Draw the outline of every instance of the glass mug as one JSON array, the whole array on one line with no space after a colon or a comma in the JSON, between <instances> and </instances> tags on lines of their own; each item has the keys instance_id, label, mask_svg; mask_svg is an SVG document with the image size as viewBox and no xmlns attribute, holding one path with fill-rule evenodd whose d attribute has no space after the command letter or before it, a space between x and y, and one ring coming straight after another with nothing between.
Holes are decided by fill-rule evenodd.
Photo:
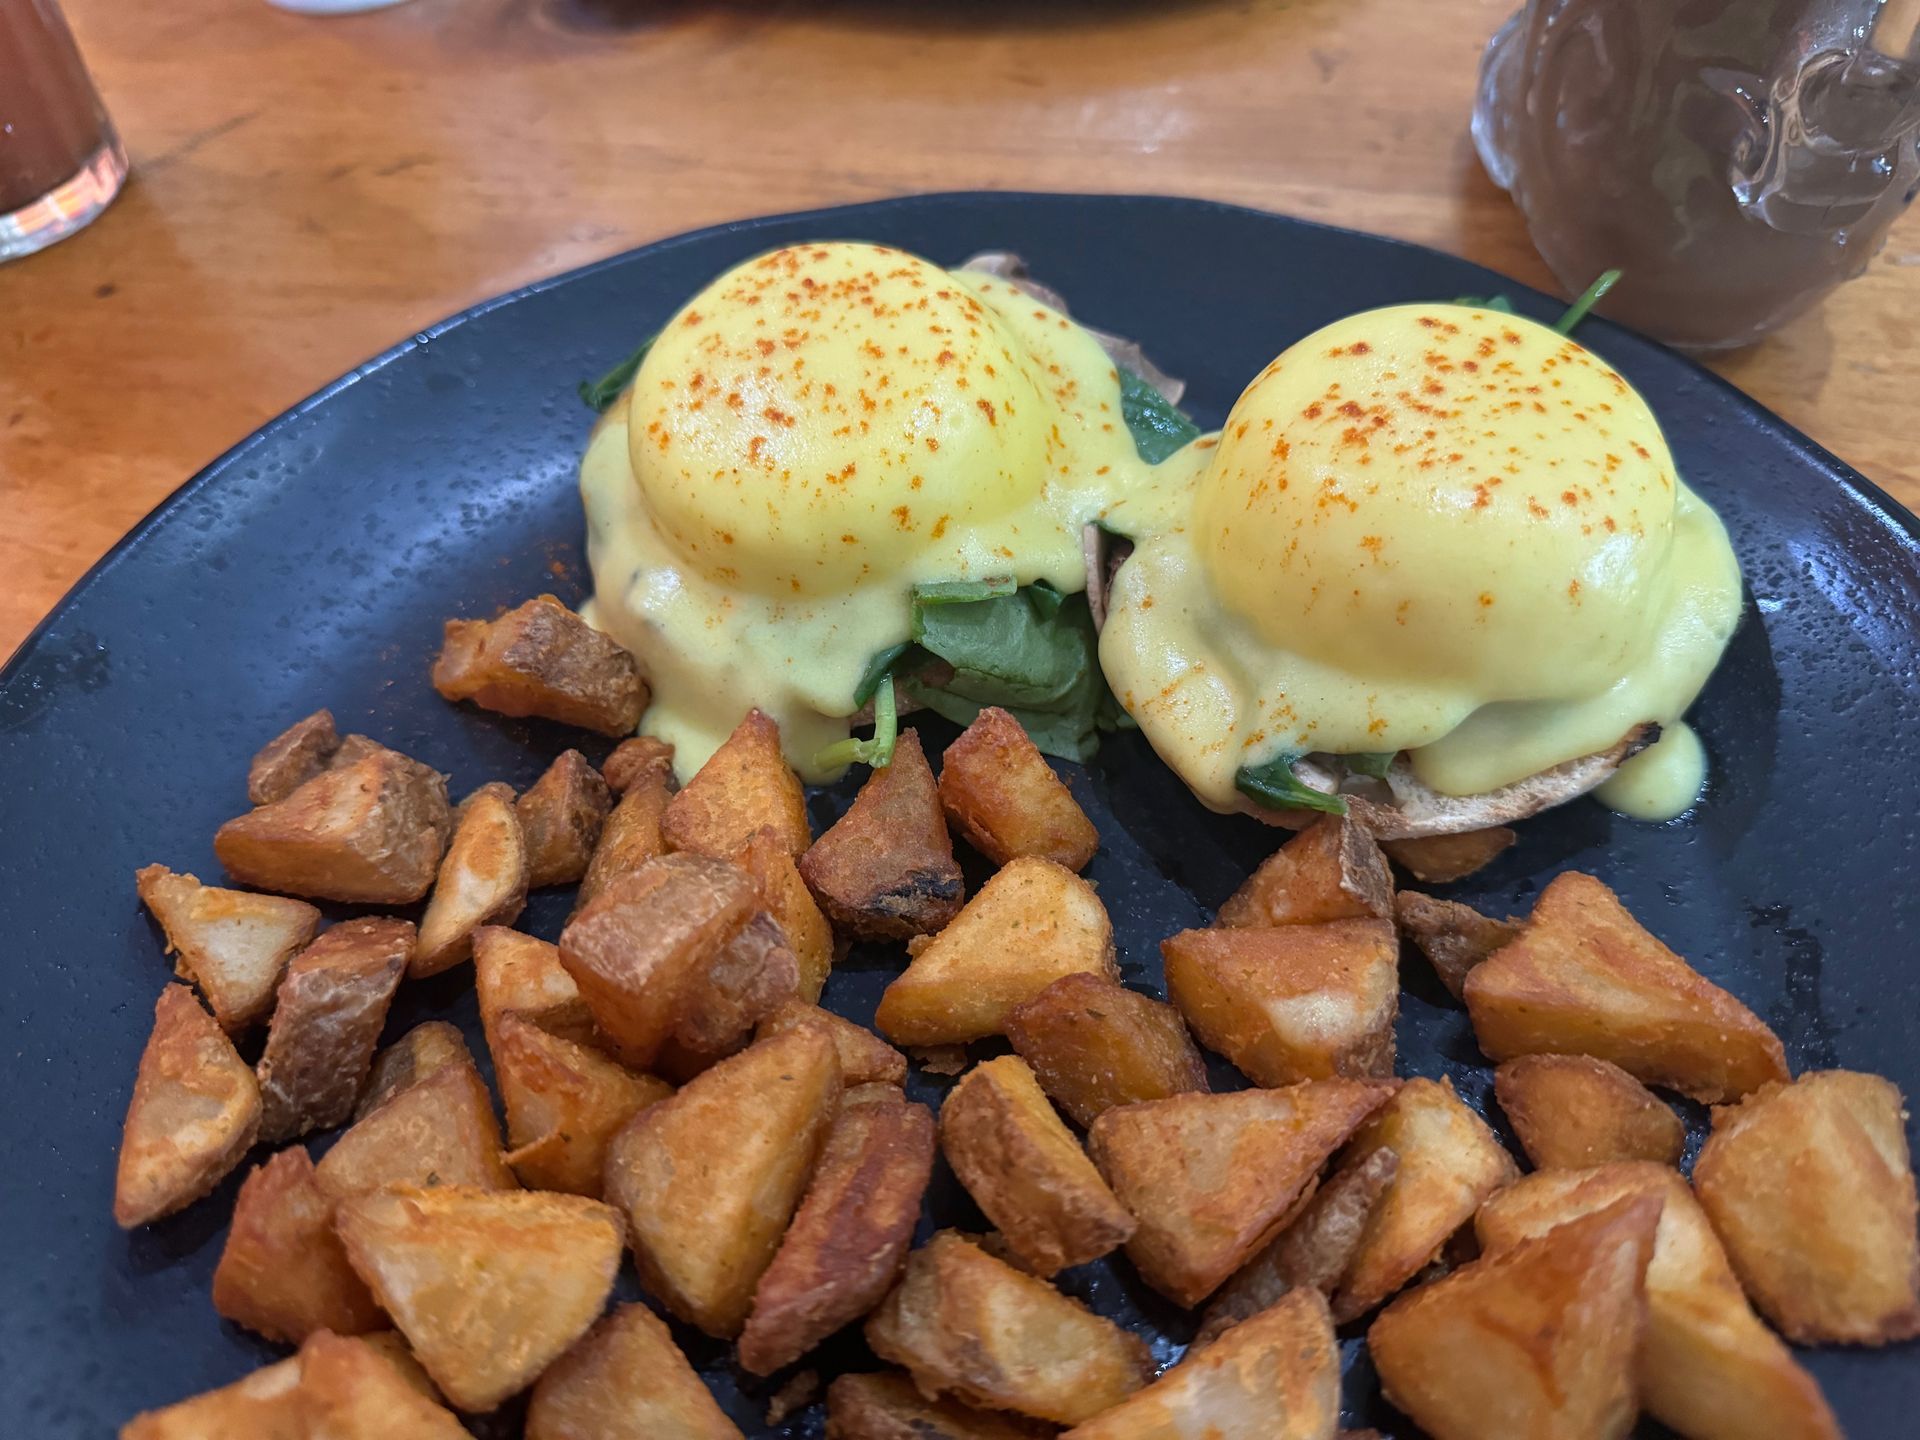
<instances>
[{"instance_id":1,"label":"glass mug","mask_svg":"<svg viewBox=\"0 0 1920 1440\"><path fill-rule=\"evenodd\" d=\"M1520 204L1539 252L1571 294L1610 267L1625 272L1602 310L1649 335L1690 349L1715 350L1749 343L1810 307L1865 266L1920 186L1920 0L1529 0L1489 44L1482 67L1472 132L1486 171Z\"/></svg>"},{"instance_id":2,"label":"glass mug","mask_svg":"<svg viewBox=\"0 0 1920 1440\"><path fill-rule=\"evenodd\" d=\"M0 0L0 260L28 255L80 229L101 213L118 193L127 173L126 154L97 94L55 0Z\"/></svg>"}]
</instances>

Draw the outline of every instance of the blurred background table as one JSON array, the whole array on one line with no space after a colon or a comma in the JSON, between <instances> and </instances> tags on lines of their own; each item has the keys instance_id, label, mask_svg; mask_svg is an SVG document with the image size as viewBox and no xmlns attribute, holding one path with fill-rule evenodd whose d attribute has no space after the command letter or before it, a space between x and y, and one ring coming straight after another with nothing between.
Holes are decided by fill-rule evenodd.
<instances>
[{"instance_id":1,"label":"blurred background table","mask_svg":"<svg viewBox=\"0 0 1920 1440\"><path fill-rule=\"evenodd\" d=\"M1515 210L1479 171L1465 130L1479 52L1516 0L997 0L677 3L673 0L423 0L356 17L321 20L280 13L258 0L65 0L67 12L134 161L129 190L90 231L0 272L0 654L8 653L100 553L207 460L328 380L419 328L492 294L686 228L744 216L919 190L1009 188L1183 193L1251 204L1436 245L1551 290ZM1911 506L1920 502L1913 420L1920 391L1920 214L1905 220L1866 276L1779 336L1717 368Z\"/></svg>"}]
</instances>

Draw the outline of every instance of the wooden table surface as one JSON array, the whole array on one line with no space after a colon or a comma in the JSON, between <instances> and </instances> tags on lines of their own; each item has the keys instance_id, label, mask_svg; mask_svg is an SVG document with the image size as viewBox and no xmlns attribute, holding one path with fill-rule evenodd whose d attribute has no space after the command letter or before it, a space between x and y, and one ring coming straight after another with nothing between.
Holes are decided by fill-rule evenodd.
<instances>
[{"instance_id":1,"label":"wooden table surface","mask_svg":"<svg viewBox=\"0 0 1920 1440\"><path fill-rule=\"evenodd\" d=\"M483 297L667 234L729 218L920 190L1006 188L1182 193L1242 202L1433 244L1551 289L1514 209L1480 172L1465 131L1480 47L1516 0L1244 0L1234 3L1005 0L678 3L674 0L420 0L361 16L325 20L284 14L258 0L65 0L69 16L132 155L135 179L108 215L77 237L0 271L0 653L7 653L97 557L176 485L257 426L370 354ZM1866 275L1781 336L1721 364L1725 374L1908 503L1920 503L1920 461L1910 443L1920 378L1920 217L1908 217Z\"/></svg>"}]
</instances>

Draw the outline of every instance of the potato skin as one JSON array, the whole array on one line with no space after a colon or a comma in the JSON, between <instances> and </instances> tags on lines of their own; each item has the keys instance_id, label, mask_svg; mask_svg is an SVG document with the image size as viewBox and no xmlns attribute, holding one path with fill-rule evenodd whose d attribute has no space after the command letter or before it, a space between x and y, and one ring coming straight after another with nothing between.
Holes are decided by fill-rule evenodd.
<instances>
[{"instance_id":1,"label":"potato skin","mask_svg":"<svg viewBox=\"0 0 1920 1440\"><path fill-rule=\"evenodd\" d=\"M1477 830L1382 841L1382 848L1392 861L1423 884L1448 884L1470 876L1486 866L1517 842L1517 832L1508 827L1500 826Z\"/></svg>"},{"instance_id":2,"label":"potato skin","mask_svg":"<svg viewBox=\"0 0 1920 1440\"><path fill-rule=\"evenodd\" d=\"M606 782L578 750L568 750L559 755L545 773L515 803L527 855L527 886L532 889L577 882L583 877L612 806L612 794Z\"/></svg>"},{"instance_id":3,"label":"potato skin","mask_svg":"<svg viewBox=\"0 0 1920 1440\"><path fill-rule=\"evenodd\" d=\"M1018 721L1004 709L986 706L943 754L938 794L949 821L975 849L999 866L1024 855L1045 858L1076 872L1084 868L1098 850L1099 834L1064 782L1051 768Z\"/></svg>"},{"instance_id":4,"label":"potato skin","mask_svg":"<svg viewBox=\"0 0 1920 1440\"><path fill-rule=\"evenodd\" d=\"M1538 1055L1520 1057L1500 1065L1495 1072L1495 1094L1525 1152L1536 1169L1588 1167L1618 1161L1647 1160L1673 1166L1678 1164L1686 1136L1677 1114L1622 1069L1589 1056Z\"/></svg>"},{"instance_id":5,"label":"potato skin","mask_svg":"<svg viewBox=\"0 0 1920 1440\"><path fill-rule=\"evenodd\" d=\"M1103 974L1077 972L1063 976L1008 1013L1004 1028L1016 1052L1031 1065L1043 1089L1077 1124L1087 1128L1108 1108L1210 1089L1205 1064L1178 1012L1171 1006L1128 989Z\"/></svg>"},{"instance_id":6,"label":"potato skin","mask_svg":"<svg viewBox=\"0 0 1920 1440\"><path fill-rule=\"evenodd\" d=\"M533 1388L526 1426L526 1440L731 1440L741 1440L741 1432L727 1418L675 1342L667 1326L640 1303L617 1306L539 1378Z\"/></svg>"},{"instance_id":7,"label":"potato skin","mask_svg":"<svg viewBox=\"0 0 1920 1440\"><path fill-rule=\"evenodd\" d=\"M1319 819L1284 844L1220 907L1215 924L1228 928L1320 923L1348 919L1391 918L1393 911L1393 884L1382 850L1364 826L1350 817L1329 815Z\"/></svg>"},{"instance_id":8,"label":"potato skin","mask_svg":"<svg viewBox=\"0 0 1920 1440\"><path fill-rule=\"evenodd\" d=\"M512 717L537 716L616 737L630 735L638 725L650 697L633 656L550 595L541 595L491 621L447 620L443 648L431 671L434 688L448 701L470 700L484 709Z\"/></svg>"},{"instance_id":9,"label":"potato skin","mask_svg":"<svg viewBox=\"0 0 1920 1440\"><path fill-rule=\"evenodd\" d=\"M261 805L282 799L324 769L341 745L332 713L324 708L300 720L262 747L250 763L247 788L250 804Z\"/></svg>"},{"instance_id":10,"label":"potato skin","mask_svg":"<svg viewBox=\"0 0 1920 1440\"><path fill-rule=\"evenodd\" d=\"M1395 914L1402 931L1425 955L1444 987L1457 1000L1461 999L1467 974L1477 965L1521 933L1523 926L1518 921L1493 919L1460 902L1438 899L1414 891L1400 890L1395 897Z\"/></svg>"}]
</instances>

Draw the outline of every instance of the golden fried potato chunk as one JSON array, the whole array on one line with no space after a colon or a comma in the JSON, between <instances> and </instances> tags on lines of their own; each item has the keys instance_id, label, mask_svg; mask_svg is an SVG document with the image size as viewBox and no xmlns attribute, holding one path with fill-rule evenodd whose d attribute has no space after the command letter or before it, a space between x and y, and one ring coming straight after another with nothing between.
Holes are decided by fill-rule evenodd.
<instances>
[{"instance_id":1,"label":"golden fried potato chunk","mask_svg":"<svg viewBox=\"0 0 1920 1440\"><path fill-rule=\"evenodd\" d=\"M1393 913L1393 884L1384 856L1366 827L1347 816L1325 816L1283 844L1219 909L1216 924L1223 927L1257 927L1390 917Z\"/></svg>"},{"instance_id":2,"label":"golden fried potato chunk","mask_svg":"<svg viewBox=\"0 0 1920 1440\"><path fill-rule=\"evenodd\" d=\"M1063 976L1008 1013L1004 1028L1016 1052L1030 1065L1043 1090L1077 1123L1086 1128L1107 1108L1209 1089L1206 1068L1180 1016L1172 1007L1126 988L1101 973L1077 972Z\"/></svg>"},{"instance_id":3,"label":"golden fried potato chunk","mask_svg":"<svg viewBox=\"0 0 1920 1440\"><path fill-rule=\"evenodd\" d=\"M350 902L384 905L410 904L422 898L431 886L452 824L444 775L382 746L355 763L321 772L284 798L227 821L215 835L214 851L229 874L243 884L286 893Z\"/></svg>"},{"instance_id":4,"label":"golden fried potato chunk","mask_svg":"<svg viewBox=\"0 0 1920 1440\"><path fill-rule=\"evenodd\" d=\"M742 1440L740 1430L727 1418L675 1342L667 1326L641 1303L617 1306L547 1370L535 1384L527 1414L525 1440Z\"/></svg>"},{"instance_id":5,"label":"golden fried potato chunk","mask_svg":"<svg viewBox=\"0 0 1920 1440\"><path fill-rule=\"evenodd\" d=\"M1382 1078L1392 1074L1398 995L1398 936L1391 921L1364 919L1258 928L1190 929L1162 942L1169 998L1204 1044L1228 1058L1258 1085L1273 1086L1336 1076Z\"/></svg>"},{"instance_id":6,"label":"golden fried potato chunk","mask_svg":"<svg viewBox=\"0 0 1920 1440\"><path fill-rule=\"evenodd\" d=\"M817 1001L831 969L835 951L834 933L786 848L774 831L762 828L730 859L753 879L760 892L762 904L782 932L799 968L799 999L810 1003Z\"/></svg>"},{"instance_id":7,"label":"golden fried potato chunk","mask_svg":"<svg viewBox=\"0 0 1920 1440\"><path fill-rule=\"evenodd\" d=\"M483 708L512 717L537 716L616 737L634 732L650 698L634 657L551 595L540 595L492 621L447 620L443 648L432 670L433 687L449 701L469 700Z\"/></svg>"},{"instance_id":8,"label":"golden fried potato chunk","mask_svg":"<svg viewBox=\"0 0 1920 1440\"><path fill-rule=\"evenodd\" d=\"M1517 1177L1517 1166L1482 1119L1457 1098L1450 1081L1419 1078L1406 1081L1390 1101L1354 1136L1339 1168L1363 1164L1374 1150L1392 1148L1398 1160L1396 1175L1368 1219L1358 1250L1331 1301L1336 1323L1358 1318L1396 1292L1439 1253L1450 1237L1468 1221L1485 1198Z\"/></svg>"},{"instance_id":9,"label":"golden fried potato chunk","mask_svg":"<svg viewBox=\"0 0 1920 1440\"><path fill-rule=\"evenodd\" d=\"M1002 1032L1009 1012L1067 973L1090 972L1117 981L1111 922L1091 884L1047 859L1021 858L1000 869L939 934L910 943L911 963L887 988L876 1011L876 1029L899 1045L917 1046L956 1044Z\"/></svg>"},{"instance_id":10,"label":"golden fried potato chunk","mask_svg":"<svg viewBox=\"0 0 1920 1440\"><path fill-rule=\"evenodd\" d=\"M119 1431L119 1440L307 1440L310 1432L300 1390L301 1360L297 1355L257 1369L236 1382L134 1417Z\"/></svg>"},{"instance_id":11,"label":"golden fried potato chunk","mask_svg":"<svg viewBox=\"0 0 1920 1440\"><path fill-rule=\"evenodd\" d=\"M1647 1084L1657 1084L1710 1104L1732 1100L1788 1075L1781 1043L1764 1022L1732 995L1713 984L1638 924L1610 889L1592 876L1566 871L1547 885L1520 935L1472 970L1462 989L1478 1043L1487 1056L1499 1062L1530 1053L1586 1054L1610 1061Z\"/></svg>"},{"instance_id":12,"label":"golden fried potato chunk","mask_svg":"<svg viewBox=\"0 0 1920 1440\"><path fill-rule=\"evenodd\" d=\"M584 876L612 806L612 794L606 782L578 750L567 750L557 757L544 774L514 803L525 844L528 888L535 889L578 882Z\"/></svg>"},{"instance_id":13,"label":"golden fried potato chunk","mask_svg":"<svg viewBox=\"0 0 1920 1440\"><path fill-rule=\"evenodd\" d=\"M213 1277L212 1298L217 1313L272 1340L297 1344L320 1330L348 1336L382 1329L389 1322L349 1264L332 1226L334 1202L319 1186L308 1151L297 1145L276 1154L250 1174L240 1188L227 1238Z\"/></svg>"},{"instance_id":14,"label":"golden fried potato chunk","mask_svg":"<svg viewBox=\"0 0 1920 1440\"><path fill-rule=\"evenodd\" d=\"M1043 1440L1056 1434L1056 1426L979 1410L946 1399L928 1400L909 1377L901 1372L843 1373L827 1389L826 1440Z\"/></svg>"},{"instance_id":15,"label":"golden fried potato chunk","mask_svg":"<svg viewBox=\"0 0 1920 1440\"><path fill-rule=\"evenodd\" d=\"M517 1180L502 1158L499 1130L487 1089L463 1047L459 1057L439 1066L396 1093L346 1130L315 1166L321 1188L335 1199L389 1187L447 1185L492 1189L518 1189Z\"/></svg>"},{"instance_id":16,"label":"golden fried potato chunk","mask_svg":"<svg viewBox=\"0 0 1920 1440\"><path fill-rule=\"evenodd\" d=\"M668 852L660 824L672 794L670 760L666 766L641 769L608 816L578 888L573 914L577 916L618 877L631 873Z\"/></svg>"},{"instance_id":17,"label":"golden fried potato chunk","mask_svg":"<svg viewBox=\"0 0 1920 1440\"><path fill-rule=\"evenodd\" d=\"M632 1073L597 1051L549 1033L517 1013L501 1015L490 1033L491 1053L512 1147L505 1159L527 1187L600 1197L606 1151L615 1133L640 1110L669 1096L673 1088L657 1077Z\"/></svg>"},{"instance_id":18,"label":"golden fried potato chunk","mask_svg":"<svg viewBox=\"0 0 1920 1440\"><path fill-rule=\"evenodd\" d=\"M408 971L410 978L425 978L470 959L473 932L482 925L511 925L524 906L528 888L528 867L525 840L510 792L505 795L483 791L470 797L442 860L432 895L421 921L418 938Z\"/></svg>"},{"instance_id":19,"label":"golden fried potato chunk","mask_svg":"<svg viewBox=\"0 0 1920 1440\"><path fill-rule=\"evenodd\" d=\"M1139 1224L1126 1252L1149 1285L1188 1308L1205 1299L1278 1233L1318 1176L1328 1157L1395 1092L1391 1082L1336 1079L1304 1083L1283 1089L1185 1095L1111 1109L1099 1116L1089 1133L1089 1151L1118 1198Z\"/></svg>"},{"instance_id":20,"label":"golden fried potato chunk","mask_svg":"<svg viewBox=\"0 0 1920 1440\"><path fill-rule=\"evenodd\" d=\"M1661 1207L1657 1198L1627 1198L1414 1290L1390 1306L1370 1327L1367 1341L1387 1398L1436 1440L1484 1440L1490 1436L1557 1436L1622 1440L1637 1417L1636 1366L1645 1300L1645 1279Z\"/></svg>"},{"instance_id":21,"label":"golden fried potato chunk","mask_svg":"<svg viewBox=\"0 0 1920 1440\"><path fill-rule=\"evenodd\" d=\"M466 1440L467 1430L443 1404L402 1347L381 1344L392 1332L358 1339L319 1332L307 1341L300 1351L300 1407L306 1416L308 1440Z\"/></svg>"},{"instance_id":22,"label":"golden fried potato chunk","mask_svg":"<svg viewBox=\"0 0 1920 1440\"><path fill-rule=\"evenodd\" d=\"M1208 1440L1331 1440L1340 1415L1340 1356L1324 1297L1311 1289L1297 1291L1240 1325L1201 1354L1190 1353L1151 1384L1112 1409L1066 1433L1068 1440L1163 1440L1167 1437L1204 1436Z\"/></svg>"},{"instance_id":23,"label":"golden fried potato chunk","mask_svg":"<svg viewBox=\"0 0 1920 1440\"><path fill-rule=\"evenodd\" d=\"M925 1396L953 1395L966 1404L1011 1411L1064 1425L1078 1424L1120 1402L1148 1382L1153 1366L1146 1344L1047 1284L993 1257L954 1232L942 1232L910 1256L902 1282L865 1324L866 1339L878 1357L907 1368Z\"/></svg>"},{"instance_id":24,"label":"golden fried potato chunk","mask_svg":"<svg viewBox=\"0 0 1920 1440\"><path fill-rule=\"evenodd\" d=\"M735 854L762 827L771 828L796 862L807 850L813 839L801 783L783 756L778 724L756 708L750 712L686 785L670 799L662 819L662 833L669 849L722 858Z\"/></svg>"},{"instance_id":25,"label":"golden fried potato chunk","mask_svg":"<svg viewBox=\"0 0 1920 1440\"><path fill-rule=\"evenodd\" d=\"M250 764L247 785L249 801L255 805L267 804L284 798L323 770L341 746L332 713L324 708L296 722L257 752Z\"/></svg>"},{"instance_id":26,"label":"golden fried potato chunk","mask_svg":"<svg viewBox=\"0 0 1920 1440\"><path fill-rule=\"evenodd\" d=\"M900 733L890 763L873 770L845 814L800 857L800 874L835 927L847 934L861 938L900 939L936 932L952 919L964 901L964 881L953 851L936 784L915 730Z\"/></svg>"},{"instance_id":27,"label":"golden fried potato chunk","mask_svg":"<svg viewBox=\"0 0 1920 1440\"><path fill-rule=\"evenodd\" d=\"M935 1128L931 1113L890 1085L870 1085L845 1090L807 1191L771 1264L761 1276L738 1347L739 1363L752 1374L769 1375L804 1355L839 1329L871 1312L893 1286L907 1255L933 1165Z\"/></svg>"},{"instance_id":28,"label":"golden fried potato chunk","mask_svg":"<svg viewBox=\"0 0 1920 1440\"><path fill-rule=\"evenodd\" d=\"M1694 1186L1754 1304L1789 1338L1802 1343L1883 1344L1920 1335L1920 1240L1916 1240L1916 1187L1904 1126L1904 1101L1897 1087L1879 1076L1836 1070L1805 1074L1790 1084L1764 1086L1740 1104L1714 1110L1712 1132L1695 1165Z\"/></svg>"},{"instance_id":29,"label":"golden fried potato chunk","mask_svg":"<svg viewBox=\"0 0 1920 1440\"><path fill-rule=\"evenodd\" d=\"M591 1013L575 982L560 962L558 945L500 926L482 926L473 933L473 955L478 1006L490 1050L500 1017L511 1011L552 1034L582 1045L595 1045L597 1032Z\"/></svg>"},{"instance_id":30,"label":"golden fried potato chunk","mask_svg":"<svg viewBox=\"0 0 1920 1440\"><path fill-rule=\"evenodd\" d=\"M536 1192L505 1193L453 1186L382 1191L345 1199L337 1208L335 1225L350 1262L398 1327L433 1382L462 1410L487 1411L527 1386L585 1332L602 1311L618 1267L622 1244L621 1218L613 1208L583 1197Z\"/></svg>"},{"instance_id":31,"label":"golden fried potato chunk","mask_svg":"<svg viewBox=\"0 0 1920 1440\"><path fill-rule=\"evenodd\" d=\"M635 1259L646 1288L683 1319L720 1338L737 1336L747 1319L756 1286L775 1256L837 1111L842 1086L834 1044L820 1029L805 1026L764 1039L701 1074L673 1096L640 1111L615 1138L606 1158L605 1195L627 1213Z\"/></svg>"},{"instance_id":32,"label":"golden fried potato chunk","mask_svg":"<svg viewBox=\"0 0 1920 1440\"><path fill-rule=\"evenodd\" d=\"M291 957L312 940L321 918L319 910L303 901L206 886L191 874L177 874L160 865L150 865L137 872L137 891L162 928L178 974L196 983L223 1027L232 1033L264 1018L273 1005L276 990Z\"/></svg>"},{"instance_id":33,"label":"golden fried potato chunk","mask_svg":"<svg viewBox=\"0 0 1920 1440\"><path fill-rule=\"evenodd\" d=\"M651 775L664 777L666 789L670 792L676 787L673 764L674 748L670 742L652 736L634 736L622 741L615 747L601 767L601 774L615 796L623 796L634 784Z\"/></svg>"},{"instance_id":34,"label":"golden fried potato chunk","mask_svg":"<svg viewBox=\"0 0 1920 1440\"><path fill-rule=\"evenodd\" d=\"M1525 1177L1488 1199L1474 1219L1482 1254L1492 1256L1623 1199L1648 1195L1663 1205L1646 1276L1647 1322L1639 1354L1639 1373L1644 1409L1688 1440L1840 1440L1840 1430L1814 1378L1800 1366L1787 1346L1752 1312L1706 1214L1681 1176L1668 1166L1647 1162L1620 1162L1583 1170L1552 1170Z\"/></svg>"},{"instance_id":35,"label":"golden fried potato chunk","mask_svg":"<svg viewBox=\"0 0 1920 1440\"><path fill-rule=\"evenodd\" d=\"M907 1076L907 1058L868 1029L816 1005L797 999L788 1002L761 1021L756 1033L757 1040L803 1026L819 1026L833 1042L838 1054L843 1083L849 1087L877 1082L903 1086Z\"/></svg>"},{"instance_id":36,"label":"golden fried potato chunk","mask_svg":"<svg viewBox=\"0 0 1920 1440\"><path fill-rule=\"evenodd\" d=\"M122 1228L133 1229L174 1213L211 1191L240 1161L257 1136L262 1106L254 1072L239 1058L230 1039L184 985L167 985L156 1003L154 1025L139 1063L119 1151L114 1201L114 1218Z\"/></svg>"},{"instance_id":37,"label":"golden fried potato chunk","mask_svg":"<svg viewBox=\"0 0 1920 1440\"><path fill-rule=\"evenodd\" d=\"M1077 872L1097 853L1098 831L1018 721L1004 709L987 706L943 753L938 793L949 821L975 849L999 866L1024 855L1047 859Z\"/></svg>"},{"instance_id":38,"label":"golden fried potato chunk","mask_svg":"<svg viewBox=\"0 0 1920 1440\"><path fill-rule=\"evenodd\" d=\"M1686 1137L1679 1115L1624 1071L1609 1062L1582 1055L1531 1055L1507 1061L1495 1070L1495 1094L1524 1151L1536 1169L1583 1168L1615 1161L1646 1160L1676 1166Z\"/></svg>"},{"instance_id":39,"label":"golden fried potato chunk","mask_svg":"<svg viewBox=\"0 0 1920 1440\"><path fill-rule=\"evenodd\" d=\"M942 1103L939 1140L950 1166L1024 1268L1043 1278L1111 1252L1133 1235L1136 1225L1052 1107L1027 1063L1015 1055L988 1060L965 1074Z\"/></svg>"},{"instance_id":40,"label":"golden fried potato chunk","mask_svg":"<svg viewBox=\"0 0 1920 1440\"><path fill-rule=\"evenodd\" d=\"M1489 864L1517 841L1517 832L1503 826L1464 832L1382 841L1381 847L1392 861L1422 883L1447 884L1466 878Z\"/></svg>"},{"instance_id":41,"label":"golden fried potato chunk","mask_svg":"<svg viewBox=\"0 0 1920 1440\"><path fill-rule=\"evenodd\" d=\"M427 1021L412 1028L399 1039L377 1052L353 1111L353 1120L361 1120L388 1100L430 1076L433 1072L451 1065L461 1065L472 1071L474 1062L459 1028L446 1021Z\"/></svg>"},{"instance_id":42,"label":"golden fried potato chunk","mask_svg":"<svg viewBox=\"0 0 1920 1440\"><path fill-rule=\"evenodd\" d=\"M374 1049L414 944L415 930L412 923L386 917L345 920L326 931L291 962L279 989L265 1048L257 1069L263 1105L260 1138L275 1143L347 1121L370 1068Z\"/></svg>"},{"instance_id":43,"label":"golden fried potato chunk","mask_svg":"<svg viewBox=\"0 0 1920 1440\"><path fill-rule=\"evenodd\" d=\"M1463 903L1439 899L1403 889L1395 896L1396 916L1401 929L1425 955L1444 987L1457 999L1461 999L1467 974L1502 946L1519 936L1523 927L1519 921L1493 919Z\"/></svg>"}]
</instances>

